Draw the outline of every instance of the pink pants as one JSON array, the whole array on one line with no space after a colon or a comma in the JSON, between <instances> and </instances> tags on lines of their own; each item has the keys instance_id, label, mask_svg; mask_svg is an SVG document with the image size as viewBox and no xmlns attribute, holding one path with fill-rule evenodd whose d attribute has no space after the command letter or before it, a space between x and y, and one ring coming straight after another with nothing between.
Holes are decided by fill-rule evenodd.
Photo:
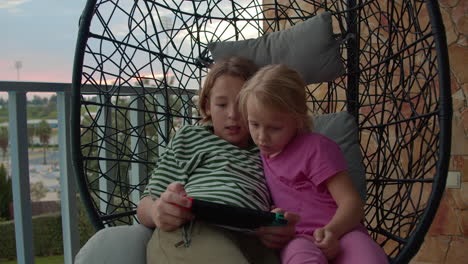
<instances>
[{"instance_id":1,"label":"pink pants","mask_svg":"<svg viewBox=\"0 0 468 264\"><path fill-rule=\"evenodd\" d=\"M383 250L368 234L363 228L358 228L342 236L340 243L341 250L338 256L330 263L337 264L388 264L388 259ZM284 264L327 264L328 262L326 258L323 254L320 249L315 246L313 237L309 235L297 235L294 239L290 241L286 247L281 251L281 263Z\"/></svg>"}]
</instances>

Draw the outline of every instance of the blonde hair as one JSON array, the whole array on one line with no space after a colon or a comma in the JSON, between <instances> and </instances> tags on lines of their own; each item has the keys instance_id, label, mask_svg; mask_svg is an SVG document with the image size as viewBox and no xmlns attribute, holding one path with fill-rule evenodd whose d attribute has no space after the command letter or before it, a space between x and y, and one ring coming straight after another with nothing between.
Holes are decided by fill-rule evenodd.
<instances>
[{"instance_id":1,"label":"blonde hair","mask_svg":"<svg viewBox=\"0 0 468 264\"><path fill-rule=\"evenodd\" d=\"M220 76L227 75L240 78L246 81L255 74L254 73L259 69L253 62L245 58L241 57L234 56L225 58L224 58L212 64L208 73L205 81L199 93L199 99L198 104L200 112L202 118L201 123L207 123L211 121L211 116L207 114L206 109L206 103L209 98L210 94L215 82Z\"/></svg>"},{"instance_id":2,"label":"blonde hair","mask_svg":"<svg viewBox=\"0 0 468 264\"><path fill-rule=\"evenodd\" d=\"M308 114L308 110L306 98L305 84L299 73L285 65L278 64L266 66L260 69L251 79L247 81L240 93L239 102L240 111L243 118L247 121L247 104L248 98L252 96L260 102L265 108L292 114L299 123L303 133L312 130L312 121Z\"/></svg>"}]
</instances>

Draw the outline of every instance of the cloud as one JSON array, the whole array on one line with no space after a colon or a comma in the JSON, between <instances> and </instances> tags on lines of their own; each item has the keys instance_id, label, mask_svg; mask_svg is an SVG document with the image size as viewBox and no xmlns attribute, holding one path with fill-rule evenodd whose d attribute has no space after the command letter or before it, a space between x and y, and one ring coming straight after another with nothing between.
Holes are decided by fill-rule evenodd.
<instances>
[{"instance_id":1,"label":"cloud","mask_svg":"<svg viewBox=\"0 0 468 264\"><path fill-rule=\"evenodd\" d=\"M29 0L5 0L0 2L0 9L15 9L19 6L25 3L31 1Z\"/></svg>"},{"instance_id":2,"label":"cloud","mask_svg":"<svg viewBox=\"0 0 468 264\"><path fill-rule=\"evenodd\" d=\"M11 61L4 60L0 60L0 68L5 68L14 64L11 63Z\"/></svg>"}]
</instances>

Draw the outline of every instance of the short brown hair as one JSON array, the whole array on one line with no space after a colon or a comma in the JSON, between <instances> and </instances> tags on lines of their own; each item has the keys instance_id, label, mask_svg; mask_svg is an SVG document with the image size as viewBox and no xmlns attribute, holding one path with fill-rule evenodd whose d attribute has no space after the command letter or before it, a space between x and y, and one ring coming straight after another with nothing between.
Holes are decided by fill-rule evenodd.
<instances>
[{"instance_id":1,"label":"short brown hair","mask_svg":"<svg viewBox=\"0 0 468 264\"><path fill-rule=\"evenodd\" d=\"M205 107L206 107L206 102L209 97L215 82L220 76L225 75L229 75L234 77L238 77L246 81L255 74L254 73L259 69L253 62L243 57L234 56L232 57L227 57L220 60L211 65L210 69L206 77L206 79L199 93L199 99L198 104L200 112L202 118L201 122L204 123L211 121L211 116L207 115Z\"/></svg>"},{"instance_id":2,"label":"short brown hair","mask_svg":"<svg viewBox=\"0 0 468 264\"><path fill-rule=\"evenodd\" d=\"M279 64L274 65L269 65L262 68L244 85L244 89L240 91L239 99L240 111L243 118L247 120L247 101L250 96L254 96L264 106L268 108L292 114L302 124L302 131L306 132L312 130L312 121L308 114L307 99L306 100L305 84L299 73L285 65Z\"/></svg>"}]
</instances>

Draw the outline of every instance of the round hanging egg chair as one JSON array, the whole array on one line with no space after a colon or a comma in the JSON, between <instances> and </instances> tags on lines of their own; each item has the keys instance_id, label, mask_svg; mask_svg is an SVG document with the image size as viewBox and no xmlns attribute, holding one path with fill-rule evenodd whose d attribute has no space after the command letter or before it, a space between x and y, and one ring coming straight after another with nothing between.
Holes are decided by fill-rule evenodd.
<instances>
[{"instance_id":1,"label":"round hanging egg chair","mask_svg":"<svg viewBox=\"0 0 468 264\"><path fill-rule=\"evenodd\" d=\"M444 29L437 1L400 0L396 1L300 1L288 0L280 1L230 0L154 1L150 0L128 1L88 0L81 18L74 64L72 90L72 142L73 160L81 197L92 222L97 229L136 222L135 209L150 172L156 166L158 157L176 130L186 124L195 124L199 119L196 103L199 89L213 57L208 43L259 38L269 33L285 30L325 12L331 13L334 37L339 40L339 58L345 70L332 80L316 82L306 87L312 112L322 114L346 111L353 115L359 131L359 139L366 176L367 190L365 205L365 223L373 237L384 248L392 263L407 263L418 251L434 217L444 190L449 161L452 111L447 47ZM306 61L315 57L302 57ZM301 36L312 39L317 36Z\"/></svg>"}]
</instances>

